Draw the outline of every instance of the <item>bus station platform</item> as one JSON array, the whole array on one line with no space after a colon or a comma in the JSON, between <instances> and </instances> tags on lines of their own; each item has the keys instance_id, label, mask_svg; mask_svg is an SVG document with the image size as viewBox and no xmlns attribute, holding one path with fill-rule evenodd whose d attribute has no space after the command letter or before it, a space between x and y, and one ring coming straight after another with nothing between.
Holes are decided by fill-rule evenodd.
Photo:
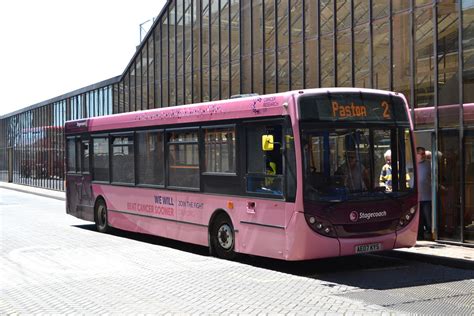
<instances>
[{"instance_id":1,"label":"bus station platform","mask_svg":"<svg viewBox=\"0 0 474 316\"><path fill-rule=\"evenodd\" d=\"M452 244L441 241L418 241L414 247L382 252L381 254L389 256L414 260L421 261L432 264L442 265L465 269L474 270L474 247L470 247L462 244ZM0 182L0 188L14 190L22 192L65 201L65 192L50 190L34 187L3 182Z\"/></svg>"},{"instance_id":2,"label":"bus station platform","mask_svg":"<svg viewBox=\"0 0 474 316\"><path fill-rule=\"evenodd\" d=\"M445 243L442 241L423 241L419 240L414 247L394 250L389 252L385 252L385 255L421 261L432 264L443 265L458 268L474 270L474 247L465 246L460 244L453 244Z\"/></svg>"},{"instance_id":3,"label":"bus station platform","mask_svg":"<svg viewBox=\"0 0 474 316\"><path fill-rule=\"evenodd\" d=\"M15 184L13 183L1 182L0 180L0 188L10 189L13 190L26 193L33 194L41 196L66 201L65 192L46 189L31 186Z\"/></svg>"}]
</instances>

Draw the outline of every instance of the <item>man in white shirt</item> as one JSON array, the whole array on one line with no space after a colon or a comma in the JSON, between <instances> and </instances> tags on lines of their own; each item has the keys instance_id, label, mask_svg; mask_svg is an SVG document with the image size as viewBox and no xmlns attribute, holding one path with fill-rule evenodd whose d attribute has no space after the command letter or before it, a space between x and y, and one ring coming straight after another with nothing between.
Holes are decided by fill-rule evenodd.
<instances>
[{"instance_id":1,"label":"man in white shirt","mask_svg":"<svg viewBox=\"0 0 474 316\"><path fill-rule=\"evenodd\" d=\"M432 201L431 194L431 165L430 161L426 157L426 151L424 147L417 147L418 183L418 193L420 205L420 219L419 230L418 234L419 238L431 239L431 234L432 228L431 221L432 217L431 210Z\"/></svg>"}]
</instances>

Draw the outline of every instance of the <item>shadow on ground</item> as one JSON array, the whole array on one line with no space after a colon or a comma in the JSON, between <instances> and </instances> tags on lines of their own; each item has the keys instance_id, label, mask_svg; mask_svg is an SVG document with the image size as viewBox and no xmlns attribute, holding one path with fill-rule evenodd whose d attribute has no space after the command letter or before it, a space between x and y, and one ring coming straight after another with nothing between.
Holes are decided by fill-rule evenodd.
<instances>
[{"instance_id":1,"label":"shadow on ground","mask_svg":"<svg viewBox=\"0 0 474 316\"><path fill-rule=\"evenodd\" d=\"M394 257L388 252L314 260L292 262L246 255L241 255L234 261L251 266L314 279L365 289L371 289L382 290L409 287L465 280L474 279L474 270L458 269L440 265ZM162 246L202 256L209 256L209 251L207 247L199 246L181 242L165 238L112 229L110 234L119 237ZM82 229L96 231L94 224L73 226Z\"/></svg>"}]
</instances>

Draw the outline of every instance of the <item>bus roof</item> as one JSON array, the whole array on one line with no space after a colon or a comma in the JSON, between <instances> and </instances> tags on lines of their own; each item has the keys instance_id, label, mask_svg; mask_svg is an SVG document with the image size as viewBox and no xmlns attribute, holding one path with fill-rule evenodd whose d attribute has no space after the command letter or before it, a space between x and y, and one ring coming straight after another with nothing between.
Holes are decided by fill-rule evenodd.
<instances>
[{"instance_id":1,"label":"bus roof","mask_svg":"<svg viewBox=\"0 0 474 316\"><path fill-rule=\"evenodd\" d=\"M374 93L388 95L394 95L395 93L382 90L355 88L319 88L313 89L295 90L281 93L265 95L260 95L194 104L161 108L96 117L66 122L66 134L86 132L95 132L144 127L152 127L208 121L230 120L232 119L288 115L290 110L288 106L292 103L289 100L305 94L319 94L339 92ZM400 94L396 94L398 96L403 96Z\"/></svg>"}]
</instances>

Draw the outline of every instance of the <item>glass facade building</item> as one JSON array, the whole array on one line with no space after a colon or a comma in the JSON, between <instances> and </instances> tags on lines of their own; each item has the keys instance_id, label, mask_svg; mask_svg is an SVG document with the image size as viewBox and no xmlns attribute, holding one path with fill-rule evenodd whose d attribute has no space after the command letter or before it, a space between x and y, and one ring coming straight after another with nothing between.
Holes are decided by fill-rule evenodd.
<instances>
[{"instance_id":1,"label":"glass facade building","mask_svg":"<svg viewBox=\"0 0 474 316\"><path fill-rule=\"evenodd\" d=\"M417 144L437 154L432 154L434 198L433 202L436 236L439 240L474 243L474 0L174 0L168 1L125 69L122 75L0 117L0 180L64 191L64 146L63 128L65 120L224 99L236 94L253 93L265 94L296 89L337 86L344 87L352 86L393 90L405 94L410 103L416 130Z\"/></svg>"}]
</instances>

